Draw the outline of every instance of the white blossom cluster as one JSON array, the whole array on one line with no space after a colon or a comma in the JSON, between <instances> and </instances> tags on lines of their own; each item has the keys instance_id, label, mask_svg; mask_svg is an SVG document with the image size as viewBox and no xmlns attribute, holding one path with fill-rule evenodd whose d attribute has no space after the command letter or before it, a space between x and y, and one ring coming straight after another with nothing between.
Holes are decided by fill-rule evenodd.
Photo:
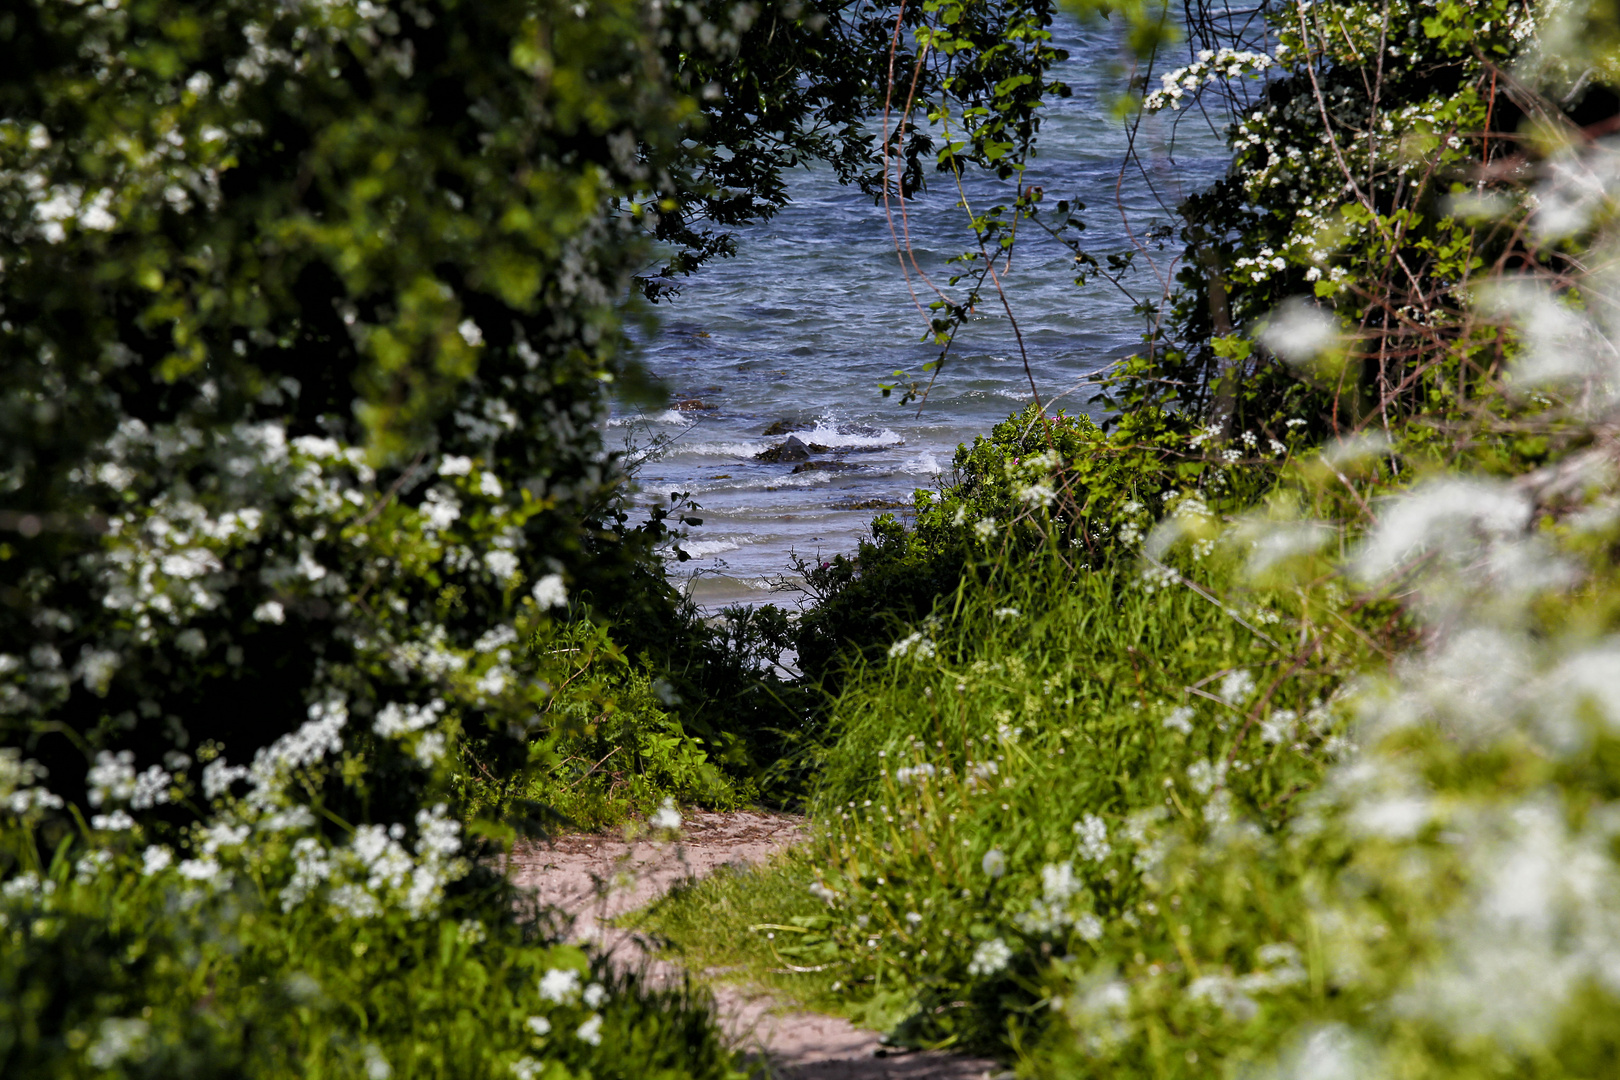
<instances>
[{"instance_id":1,"label":"white blossom cluster","mask_svg":"<svg viewBox=\"0 0 1620 1080\"><path fill-rule=\"evenodd\" d=\"M1216 50L1202 50L1193 64L1161 74L1161 86L1147 95L1143 102L1143 110L1150 113L1168 109L1181 109L1184 98L1205 86L1246 75L1259 75L1277 62L1266 53L1228 48Z\"/></svg>"}]
</instances>

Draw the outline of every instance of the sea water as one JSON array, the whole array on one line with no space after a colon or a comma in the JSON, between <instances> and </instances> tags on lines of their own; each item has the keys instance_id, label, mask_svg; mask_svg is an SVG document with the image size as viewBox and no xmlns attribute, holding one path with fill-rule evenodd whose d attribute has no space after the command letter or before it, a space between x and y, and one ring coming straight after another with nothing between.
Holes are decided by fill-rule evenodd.
<instances>
[{"instance_id":1,"label":"sea water","mask_svg":"<svg viewBox=\"0 0 1620 1080\"><path fill-rule=\"evenodd\" d=\"M990 285L921 405L880 393L897 368L920 380L939 349L922 341L928 318L917 306L935 298L928 283L903 274L884 207L818 165L792 175L788 208L768 222L737 230L739 252L685 279L680 297L659 307L659 326L639 343L642 360L672 391L667 407L615 410L608 433L614 446L663 447L638 469L639 501L644 507L683 492L699 504L702 522L678 543L690 559L668 561L672 572L704 607L792 600L792 556L814 561L853 551L875 515L887 508L902 516L914 490L949 480L955 448L1031 402L1031 388L1010 320ZM1185 112L1146 120L1135 134L1138 161L1126 162L1129 131L1113 109L1125 82L1123 53L1114 29L1061 23L1054 30L1071 57L1056 73L1073 87L1073 97L1050 101L1026 183L1043 186L1048 213L1060 198L1086 202L1084 246L1099 256L1129 249L1183 197L1220 175L1228 159L1216 121ZM1133 303L1158 298L1182 246L1176 240L1141 257L1120 288L1099 277L1077 288L1071 252L1026 222L1003 284L1027 353L1029 372L1048 410L1098 415L1091 375L1139 347L1145 326ZM931 175L928 191L906 204L912 253L933 284L954 296L947 260L974 245L963 198L975 210L1012 199L1012 187L984 175L964 177L962 193L949 173ZM813 468L755 457L784 440L775 427L819 447Z\"/></svg>"}]
</instances>

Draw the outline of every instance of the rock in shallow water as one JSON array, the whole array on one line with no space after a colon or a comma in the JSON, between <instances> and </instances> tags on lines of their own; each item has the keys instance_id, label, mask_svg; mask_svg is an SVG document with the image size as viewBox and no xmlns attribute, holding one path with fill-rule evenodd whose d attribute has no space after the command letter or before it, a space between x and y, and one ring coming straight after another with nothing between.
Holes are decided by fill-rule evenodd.
<instances>
[{"instance_id":1,"label":"rock in shallow water","mask_svg":"<svg viewBox=\"0 0 1620 1080\"><path fill-rule=\"evenodd\" d=\"M804 461L809 458L812 448L796 436L789 436L783 443L756 454L755 459L771 463Z\"/></svg>"}]
</instances>

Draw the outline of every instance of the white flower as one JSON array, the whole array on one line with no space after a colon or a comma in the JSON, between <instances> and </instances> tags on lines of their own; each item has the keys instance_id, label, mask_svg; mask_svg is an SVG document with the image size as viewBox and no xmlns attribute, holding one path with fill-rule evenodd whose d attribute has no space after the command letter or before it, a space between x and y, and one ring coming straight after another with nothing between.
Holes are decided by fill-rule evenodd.
<instances>
[{"instance_id":1,"label":"white flower","mask_svg":"<svg viewBox=\"0 0 1620 1080\"><path fill-rule=\"evenodd\" d=\"M1272 313L1258 335L1261 343L1288 363L1294 365L1309 365L1338 345L1340 334L1338 324L1333 315L1305 299L1296 297L1286 302Z\"/></svg>"},{"instance_id":2,"label":"white flower","mask_svg":"<svg viewBox=\"0 0 1620 1080\"><path fill-rule=\"evenodd\" d=\"M666 798L659 810L654 813L649 820L652 827L659 830L670 831L678 830L682 824L682 816L676 808L673 798Z\"/></svg>"},{"instance_id":3,"label":"white flower","mask_svg":"<svg viewBox=\"0 0 1620 1080\"><path fill-rule=\"evenodd\" d=\"M367 1080L389 1080L392 1074L392 1068L379 1047L371 1043L366 1043L363 1050Z\"/></svg>"},{"instance_id":4,"label":"white flower","mask_svg":"<svg viewBox=\"0 0 1620 1080\"><path fill-rule=\"evenodd\" d=\"M173 854L171 850L161 845L152 845L147 847L143 853L143 860L142 871L144 875L151 876L168 868L173 862Z\"/></svg>"},{"instance_id":5,"label":"white flower","mask_svg":"<svg viewBox=\"0 0 1620 1080\"><path fill-rule=\"evenodd\" d=\"M1017 607L1008 606L995 609L993 613L994 617L999 620L1016 619L1021 617L1021 612Z\"/></svg>"},{"instance_id":6,"label":"white flower","mask_svg":"<svg viewBox=\"0 0 1620 1080\"><path fill-rule=\"evenodd\" d=\"M492 498L500 498L503 494L504 488L493 472L485 471L480 474L479 487L480 493Z\"/></svg>"},{"instance_id":7,"label":"white flower","mask_svg":"<svg viewBox=\"0 0 1620 1080\"><path fill-rule=\"evenodd\" d=\"M582 1000L586 1007L597 1010L608 998L608 991L600 984L593 982L586 987L582 995Z\"/></svg>"},{"instance_id":8,"label":"white flower","mask_svg":"<svg viewBox=\"0 0 1620 1080\"><path fill-rule=\"evenodd\" d=\"M525 1025L530 1033L538 1037L543 1037L550 1033L552 1026L548 1018L538 1015L534 1015L527 1018Z\"/></svg>"},{"instance_id":9,"label":"white flower","mask_svg":"<svg viewBox=\"0 0 1620 1080\"><path fill-rule=\"evenodd\" d=\"M1223 701L1234 706L1248 700L1256 686L1254 676L1248 670L1240 669L1231 672L1221 682L1218 695Z\"/></svg>"},{"instance_id":10,"label":"white flower","mask_svg":"<svg viewBox=\"0 0 1620 1080\"><path fill-rule=\"evenodd\" d=\"M159 765L153 765L136 777L134 788L130 796L130 805L132 809L141 810L170 802L171 775Z\"/></svg>"},{"instance_id":11,"label":"white flower","mask_svg":"<svg viewBox=\"0 0 1620 1080\"><path fill-rule=\"evenodd\" d=\"M1108 840L1107 827L1103 819L1096 815L1087 814L1074 824L1073 830L1079 838L1081 857L1090 861L1103 861L1113 852Z\"/></svg>"},{"instance_id":12,"label":"white flower","mask_svg":"<svg viewBox=\"0 0 1620 1080\"><path fill-rule=\"evenodd\" d=\"M991 878L1000 878L1005 874L1007 867L1007 861L1005 855L998 849L991 849L982 857L981 864L983 872Z\"/></svg>"},{"instance_id":13,"label":"white flower","mask_svg":"<svg viewBox=\"0 0 1620 1080\"><path fill-rule=\"evenodd\" d=\"M542 610L565 606L568 602L567 590L560 574L553 573L544 576L538 580L532 591L533 598Z\"/></svg>"},{"instance_id":14,"label":"white flower","mask_svg":"<svg viewBox=\"0 0 1620 1080\"><path fill-rule=\"evenodd\" d=\"M120 1060L144 1058L145 1044L149 1030L147 1021L137 1018L108 1018L101 1021L97 1038L85 1051L86 1060L93 1068L104 1071L112 1069Z\"/></svg>"},{"instance_id":15,"label":"white flower","mask_svg":"<svg viewBox=\"0 0 1620 1080\"><path fill-rule=\"evenodd\" d=\"M480 327L471 319L465 319L458 325L457 330L459 334L469 347L479 347L483 342L483 333Z\"/></svg>"},{"instance_id":16,"label":"white flower","mask_svg":"<svg viewBox=\"0 0 1620 1080\"><path fill-rule=\"evenodd\" d=\"M92 816L91 825L93 829L101 831L127 831L134 828L136 822L129 814L122 810L116 810L110 814Z\"/></svg>"},{"instance_id":17,"label":"white flower","mask_svg":"<svg viewBox=\"0 0 1620 1080\"><path fill-rule=\"evenodd\" d=\"M1187 706L1178 706L1163 720L1163 726L1168 729L1179 732L1184 735L1191 734L1193 727L1191 721L1195 714L1193 709Z\"/></svg>"},{"instance_id":18,"label":"white flower","mask_svg":"<svg viewBox=\"0 0 1620 1080\"><path fill-rule=\"evenodd\" d=\"M579 995L581 979L578 972L570 969L549 969L540 981L538 990L542 999L559 1004L569 1004Z\"/></svg>"},{"instance_id":19,"label":"white flower","mask_svg":"<svg viewBox=\"0 0 1620 1080\"><path fill-rule=\"evenodd\" d=\"M936 644L922 632L917 631L893 643L887 653L892 658L903 658L909 655L920 661L933 658L937 652Z\"/></svg>"},{"instance_id":20,"label":"white flower","mask_svg":"<svg viewBox=\"0 0 1620 1080\"><path fill-rule=\"evenodd\" d=\"M1006 968L1012 956L1012 951L1002 938L996 937L980 944L976 949L967 969L969 976L984 976L996 974Z\"/></svg>"},{"instance_id":21,"label":"white flower","mask_svg":"<svg viewBox=\"0 0 1620 1080\"><path fill-rule=\"evenodd\" d=\"M1074 896L1080 889L1080 885L1075 876L1072 864L1068 862L1043 865L1042 874L1044 899L1050 904L1062 904Z\"/></svg>"},{"instance_id":22,"label":"white flower","mask_svg":"<svg viewBox=\"0 0 1620 1080\"><path fill-rule=\"evenodd\" d=\"M116 755L107 751L98 751L95 765L87 772L88 801L92 807L99 807L106 801L124 801L134 794L136 778L133 751L121 750Z\"/></svg>"},{"instance_id":23,"label":"white flower","mask_svg":"<svg viewBox=\"0 0 1620 1080\"><path fill-rule=\"evenodd\" d=\"M285 617L285 608L279 601L271 600L262 603L253 610L253 617L256 621L274 624L283 624Z\"/></svg>"},{"instance_id":24,"label":"white flower","mask_svg":"<svg viewBox=\"0 0 1620 1080\"><path fill-rule=\"evenodd\" d=\"M470 474L473 464L471 458L464 456L457 456L449 455L444 458L439 465L438 472L440 476L465 476Z\"/></svg>"},{"instance_id":25,"label":"white flower","mask_svg":"<svg viewBox=\"0 0 1620 1080\"><path fill-rule=\"evenodd\" d=\"M519 569L519 558L510 551L500 550L493 550L486 553L484 557L485 565L494 577L504 583L511 581L517 574Z\"/></svg>"},{"instance_id":26,"label":"white flower","mask_svg":"<svg viewBox=\"0 0 1620 1080\"><path fill-rule=\"evenodd\" d=\"M1194 791L1201 795L1207 795L1217 786L1224 782L1226 767L1224 761L1217 765L1205 760L1198 760L1188 766L1186 771L1188 780Z\"/></svg>"},{"instance_id":27,"label":"white flower","mask_svg":"<svg viewBox=\"0 0 1620 1080\"><path fill-rule=\"evenodd\" d=\"M99 696L105 696L112 678L121 663L119 654L111 650L101 650L86 646L80 653L76 671L87 689Z\"/></svg>"},{"instance_id":28,"label":"white flower","mask_svg":"<svg viewBox=\"0 0 1620 1080\"><path fill-rule=\"evenodd\" d=\"M975 535L981 540L988 542L996 537L998 530L997 521L992 517L981 519L975 523L974 528Z\"/></svg>"},{"instance_id":29,"label":"white flower","mask_svg":"<svg viewBox=\"0 0 1620 1080\"><path fill-rule=\"evenodd\" d=\"M602 1040L601 1029L603 1021L599 1014L592 1014L577 1028L576 1035L581 1041L593 1046L599 1046Z\"/></svg>"}]
</instances>

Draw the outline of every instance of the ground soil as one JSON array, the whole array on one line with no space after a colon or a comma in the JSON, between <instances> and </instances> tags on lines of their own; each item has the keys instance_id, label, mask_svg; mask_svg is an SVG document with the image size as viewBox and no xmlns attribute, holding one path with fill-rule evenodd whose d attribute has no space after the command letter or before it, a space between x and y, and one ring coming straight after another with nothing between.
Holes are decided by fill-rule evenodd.
<instances>
[{"instance_id":1,"label":"ground soil","mask_svg":"<svg viewBox=\"0 0 1620 1080\"><path fill-rule=\"evenodd\" d=\"M683 879L706 874L722 865L759 863L805 838L805 820L795 816L753 811L718 813L688 812L678 840L642 840L631 843L611 834L563 835L550 843L521 843L512 854L509 869L514 882L572 919L572 937L606 951L617 963L638 968L654 981L680 978L683 972L668 960L649 955L635 934L610 925L618 916L647 905ZM756 988L718 980L719 972L693 973L714 992L721 1029L735 1047L751 1053L769 1075L794 1080L980 1080L999 1071L994 1061L933 1053L896 1053L882 1046L877 1033L859 1029L842 1018L793 1010Z\"/></svg>"}]
</instances>

